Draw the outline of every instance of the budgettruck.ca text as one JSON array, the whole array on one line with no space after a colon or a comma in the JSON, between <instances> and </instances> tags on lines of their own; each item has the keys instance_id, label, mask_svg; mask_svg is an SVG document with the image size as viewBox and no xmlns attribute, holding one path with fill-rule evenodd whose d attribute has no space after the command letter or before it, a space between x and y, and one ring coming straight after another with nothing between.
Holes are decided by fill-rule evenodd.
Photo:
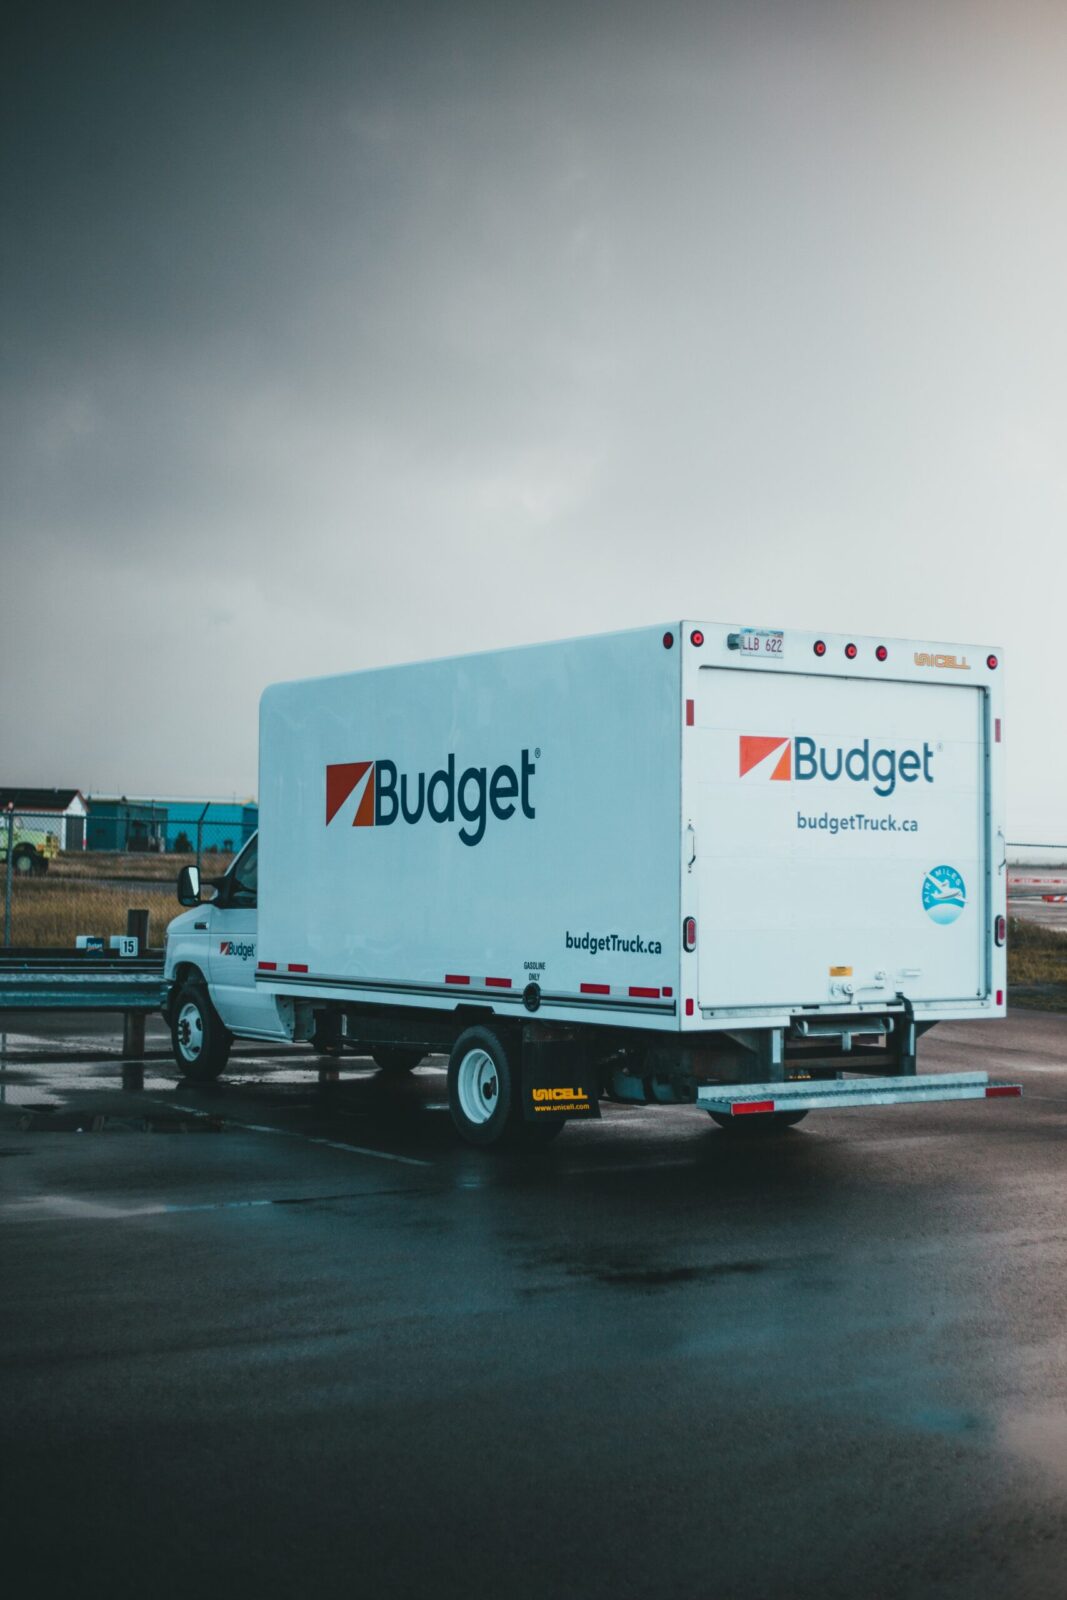
<instances>
[{"instance_id":1,"label":"budgettruck.ca text","mask_svg":"<svg viewBox=\"0 0 1067 1600\"><path fill-rule=\"evenodd\" d=\"M797 830L809 830L827 831L832 834L848 831L918 832L918 820L907 818L899 819L891 815L872 817L860 812L844 816L837 816L824 812L820 815L807 816L798 811L796 819Z\"/></svg>"},{"instance_id":2,"label":"budgettruck.ca text","mask_svg":"<svg viewBox=\"0 0 1067 1600\"><path fill-rule=\"evenodd\" d=\"M565 937L567 949L585 950L594 953L607 951L639 954L662 955L662 943L658 940L649 939L636 935L624 936L613 934L598 936L588 932L583 935L574 935L567 931Z\"/></svg>"}]
</instances>

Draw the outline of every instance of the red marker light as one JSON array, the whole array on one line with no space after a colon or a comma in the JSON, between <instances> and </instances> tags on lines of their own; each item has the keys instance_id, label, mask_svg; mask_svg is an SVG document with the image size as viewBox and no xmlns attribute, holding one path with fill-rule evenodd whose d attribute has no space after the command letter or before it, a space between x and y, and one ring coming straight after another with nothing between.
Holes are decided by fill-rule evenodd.
<instances>
[{"instance_id":1,"label":"red marker light","mask_svg":"<svg viewBox=\"0 0 1067 1600\"><path fill-rule=\"evenodd\" d=\"M1002 915L998 915L995 920L994 927L995 944L999 947L1004 945L1006 937L1006 918Z\"/></svg>"},{"instance_id":2,"label":"red marker light","mask_svg":"<svg viewBox=\"0 0 1067 1600\"><path fill-rule=\"evenodd\" d=\"M704 636L701 630L694 630L691 634L691 641L692 645L699 648L704 644Z\"/></svg>"},{"instance_id":3,"label":"red marker light","mask_svg":"<svg viewBox=\"0 0 1067 1600\"><path fill-rule=\"evenodd\" d=\"M813 648L814 654L818 657L824 657L827 647L825 641L820 639L815 641Z\"/></svg>"},{"instance_id":4,"label":"red marker light","mask_svg":"<svg viewBox=\"0 0 1067 1600\"><path fill-rule=\"evenodd\" d=\"M848 659L852 660L856 658L858 651L857 646L853 643L848 643L845 648L845 654Z\"/></svg>"},{"instance_id":5,"label":"red marker light","mask_svg":"<svg viewBox=\"0 0 1067 1600\"><path fill-rule=\"evenodd\" d=\"M986 665L990 670L994 670L999 666L998 657L994 654L990 653L987 657Z\"/></svg>"},{"instance_id":6,"label":"red marker light","mask_svg":"<svg viewBox=\"0 0 1067 1600\"><path fill-rule=\"evenodd\" d=\"M672 632L668 631L663 634L662 642L665 649L672 649L674 642L674 636Z\"/></svg>"},{"instance_id":7,"label":"red marker light","mask_svg":"<svg viewBox=\"0 0 1067 1600\"><path fill-rule=\"evenodd\" d=\"M876 657L878 661L883 662L887 660L888 654L887 646L879 645L876 649Z\"/></svg>"},{"instance_id":8,"label":"red marker light","mask_svg":"<svg viewBox=\"0 0 1067 1600\"><path fill-rule=\"evenodd\" d=\"M686 952L691 952L696 948L697 933L696 920L692 917L686 917L683 923L683 945Z\"/></svg>"}]
</instances>

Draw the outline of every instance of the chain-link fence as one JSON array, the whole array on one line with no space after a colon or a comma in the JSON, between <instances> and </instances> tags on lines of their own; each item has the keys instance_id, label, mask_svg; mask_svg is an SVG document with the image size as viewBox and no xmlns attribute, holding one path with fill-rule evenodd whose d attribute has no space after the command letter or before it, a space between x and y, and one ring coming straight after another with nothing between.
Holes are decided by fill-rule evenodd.
<instances>
[{"instance_id":1,"label":"chain-link fence","mask_svg":"<svg viewBox=\"0 0 1067 1600\"><path fill-rule=\"evenodd\" d=\"M140 908L149 912L149 945L160 947L167 922L180 911L174 888L181 866L197 863L206 881L221 876L255 830L257 820L253 806L240 808L246 815L213 817L209 808L198 806L173 819L164 805L89 808L84 818L6 808L0 811L0 885L3 947L72 950L80 937L107 940L126 931L127 911Z\"/></svg>"}]
</instances>

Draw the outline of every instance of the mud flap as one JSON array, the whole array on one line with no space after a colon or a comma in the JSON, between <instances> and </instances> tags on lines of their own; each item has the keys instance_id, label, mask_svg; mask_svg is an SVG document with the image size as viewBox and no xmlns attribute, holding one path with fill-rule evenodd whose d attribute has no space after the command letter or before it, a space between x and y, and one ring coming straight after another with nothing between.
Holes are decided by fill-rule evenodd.
<instances>
[{"instance_id":1,"label":"mud flap","mask_svg":"<svg viewBox=\"0 0 1067 1600\"><path fill-rule=\"evenodd\" d=\"M600 1117L598 1076L590 1061L588 1049L582 1041L557 1035L544 1035L536 1026L526 1030L523 1043L522 1064L523 1112L526 1122L542 1121L550 1116L583 1117Z\"/></svg>"}]
</instances>

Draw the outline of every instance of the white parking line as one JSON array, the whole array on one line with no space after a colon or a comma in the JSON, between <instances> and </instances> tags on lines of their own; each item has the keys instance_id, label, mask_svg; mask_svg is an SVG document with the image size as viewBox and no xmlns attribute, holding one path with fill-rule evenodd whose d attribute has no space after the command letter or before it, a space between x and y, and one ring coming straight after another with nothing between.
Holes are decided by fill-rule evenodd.
<instances>
[{"instance_id":1,"label":"white parking line","mask_svg":"<svg viewBox=\"0 0 1067 1600\"><path fill-rule=\"evenodd\" d=\"M239 1121L229 1116L179 1104L172 1101L166 1102L148 1096L157 1103L196 1117L210 1118L214 1117L230 1126L241 1130L299 1140L307 1143L345 1152L417 1167L428 1168L434 1166L433 1162L333 1140L318 1136L308 1135L293 1130Z\"/></svg>"}]
</instances>

